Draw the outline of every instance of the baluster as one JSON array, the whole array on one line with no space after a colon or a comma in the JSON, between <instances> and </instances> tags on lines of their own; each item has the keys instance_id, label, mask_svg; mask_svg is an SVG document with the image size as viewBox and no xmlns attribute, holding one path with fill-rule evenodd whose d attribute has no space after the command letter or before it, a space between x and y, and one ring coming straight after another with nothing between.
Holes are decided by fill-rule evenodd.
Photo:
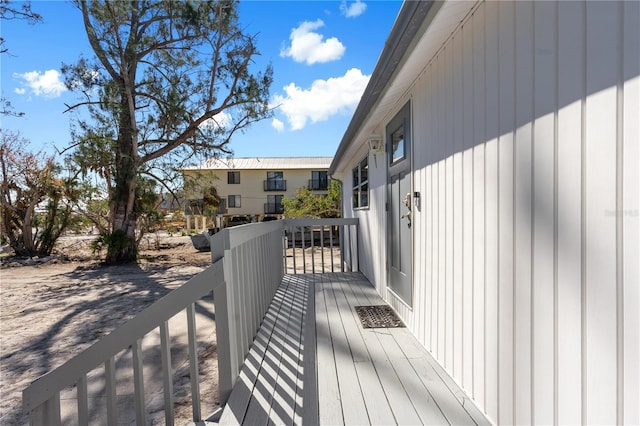
<instances>
[{"instance_id":1,"label":"baluster","mask_svg":"<svg viewBox=\"0 0 640 426\"><path fill-rule=\"evenodd\" d=\"M330 229L329 233L330 243L330 253L331 271L333 274L334 270L334 247L333 234L334 226L331 226Z\"/></svg>"},{"instance_id":2,"label":"baluster","mask_svg":"<svg viewBox=\"0 0 640 426\"><path fill-rule=\"evenodd\" d=\"M295 226L291 226L290 231L293 237L292 244L293 267L293 274L297 274L296 250L296 237L295 239L296 232L296 228Z\"/></svg>"},{"instance_id":3,"label":"baluster","mask_svg":"<svg viewBox=\"0 0 640 426\"><path fill-rule=\"evenodd\" d=\"M349 225L341 225L339 228L339 238L341 251L340 252L340 272L344 273L345 253L344 228Z\"/></svg>"},{"instance_id":4,"label":"baluster","mask_svg":"<svg viewBox=\"0 0 640 426\"><path fill-rule=\"evenodd\" d=\"M107 423L110 425L117 425L117 402L115 372L115 361L113 357L110 357L105 363L106 388L107 406Z\"/></svg>"},{"instance_id":5,"label":"baluster","mask_svg":"<svg viewBox=\"0 0 640 426\"><path fill-rule=\"evenodd\" d=\"M305 231L305 227L303 226L301 226L301 231L302 251L303 271L304 274L306 274L306 264L305 247L306 249L305 242L305 234L304 236Z\"/></svg>"},{"instance_id":6,"label":"baluster","mask_svg":"<svg viewBox=\"0 0 640 426\"><path fill-rule=\"evenodd\" d=\"M79 424L82 425L89 424L88 396L87 379L86 374L80 377L76 385L77 391L77 398L78 420Z\"/></svg>"},{"instance_id":7,"label":"baluster","mask_svg":"<svg viewBox=\"0 0 640 426\"><path fill-rule=\"evenodd\" d=\"M195 324L195 304L191 303L187 308L188 339L189 355L192 404L193 421L196 422L201 421L201 409L199 383L199 370L197 348L197 340Z\"/></svg>"},{"instance_id":8,"label":"baluster","mask_svg":"<svg viewBox=\"0 0 640 426\"><path fill-rule=\"evenodd\" d=\"M143 361L142 344L141 346L142 340L137 338L133 348L133 361L134 383L135 402L136 414L136 424L142 426L146 424L146 411L144 393Z\"/></svg>"},{"instance_id":9,"label":"baluster","mask_svg":"<svg viewBox=\"0 0 640 426\"><path fill-rule=\"evenodd\" d=\"M170 341L170 337L168 329L168 321L163 321L160 326L160 332L161 344L160 348L164 390L164 399L165 421L166 425L173 425L174 421L173 378L171 364Z\"/></svg>"},{"instance_id":10,"label":"baluster","mask_svg":"<svg viewBox=\"0 0 640 426\"><path fill-rule=\"evenodd\" d=\"M314 241L314 227L313 225L309 227L311 246L310 244L311 252L312 272L314 275L315 273L315 261L314 248L315 248Z\"/></svg>"},{"instance_id":11,"label":"baluster","mask_svg":"<svg viewBox=\"0 0 640 426\"><path fill-rule=\"evenodd\" d=\"M325 251L324 242L324 225L321 225L320 230L320 234L321 252L321 256L322 272L324 275L325 271L325 258L324 249Z\"/></svg>"}]
</instances>

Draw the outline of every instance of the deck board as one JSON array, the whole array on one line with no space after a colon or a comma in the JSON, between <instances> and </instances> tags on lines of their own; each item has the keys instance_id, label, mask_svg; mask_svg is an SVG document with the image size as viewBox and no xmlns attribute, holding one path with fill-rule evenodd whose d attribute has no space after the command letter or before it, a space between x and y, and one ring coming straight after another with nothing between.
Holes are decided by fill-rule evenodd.
<instances>
[{"instance_id":1,"label":"deck board","mask_svg":"<svg viewBox=\"0 0 640 426\"><path fill-rule=\"evenodd\" d=\"M220 424L331 424L488 424L486 419L406 328L388 329L363 329L353 306L385 304L368 281L357 272L285 276L265 317L220 420Z\"/></svg>"},{"instance_id":2,"label":"deck board","mask_svg":"<svg viewBox=\"0 0 640 426\"><path fill-rule=\"evenodd\" d=\"M353 355L342 318L342 311L337 296L339 283L322 282L329 319L329 323L335 363L343 415L345 425L362 424L368 417L353 359ZM323 376L323 372L319 368L319 377Z\"/></svg>"}]
</instances>

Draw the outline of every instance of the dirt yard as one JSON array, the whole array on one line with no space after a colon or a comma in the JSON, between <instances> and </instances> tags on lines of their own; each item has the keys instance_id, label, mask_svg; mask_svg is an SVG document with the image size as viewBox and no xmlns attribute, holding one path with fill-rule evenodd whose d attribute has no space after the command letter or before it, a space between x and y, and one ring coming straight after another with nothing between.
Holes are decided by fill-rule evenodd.
<instances>
[{"instance_id":1,"label":"dirt yard","mask_svg":"<svg viewBox=\"0 0 640 426\"><path fill-rule=\"evenodd\" d=\"M22 410L22 391L39 376L57 367L133 316L210 265L210 253L195 251L188 236L151 235L143 241L140 262L136 265L103 267L91 254L89 246L92 237L66 237L61 240L56 251L60 255L21 263L3 256L0 271L0 425L26 425L29 419ZM204 396L203 415L209 415L217 406L217 365L215 346L215 328L210 325L198 347L201 357L201 391ZM186 424L190 418L188 370L179 355L173 359L175 372L176 409L177 424ZM197 305L197 318L209 319L209 325L214 321L213 304L210 298ZM162 408L155 412L150 408L151 423L163 424L164 420ZM152 404L159 399L152 395L146 402ZM89 376L89 393L92 384Z\"/></svg>"}]
</instances>

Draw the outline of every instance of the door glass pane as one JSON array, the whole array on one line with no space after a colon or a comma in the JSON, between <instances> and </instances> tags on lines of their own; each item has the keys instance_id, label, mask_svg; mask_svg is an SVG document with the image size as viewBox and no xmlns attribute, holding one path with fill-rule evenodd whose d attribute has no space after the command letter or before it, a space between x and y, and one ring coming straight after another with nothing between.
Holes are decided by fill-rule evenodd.
<instances>
[{"instance_id":1,"label":"door glass pane","mask_svg":"<svg viewBox=\"0 0 640 426\"><path fill-rule=\"evenodd\" d=\"M404 158L405 156L405 151L404 130L404 126L402 126L391 134L391 155L390 160L392 164Z\"/></svg>"}]
</instances>

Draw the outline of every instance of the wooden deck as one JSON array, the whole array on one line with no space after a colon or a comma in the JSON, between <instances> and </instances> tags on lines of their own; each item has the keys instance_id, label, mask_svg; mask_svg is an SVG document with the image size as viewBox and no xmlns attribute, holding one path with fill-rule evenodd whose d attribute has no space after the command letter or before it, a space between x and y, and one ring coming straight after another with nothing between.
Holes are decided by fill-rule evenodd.
<instances>
[{"instance_id":1,"label":"wooden deck","mask_svg":"<svg viewBox=\"0 0 640 426\"><path fill-rule=\"evenodd\" d=\"M385 304L365 277L358 272L308 275L288 275L284 277L252 346L220 419L219 424L318 424L327 425L352 424L489 424L485 417L464 395L430 355L405 328L363 328L353 306Z\"/></svg>"}]
</instances>

